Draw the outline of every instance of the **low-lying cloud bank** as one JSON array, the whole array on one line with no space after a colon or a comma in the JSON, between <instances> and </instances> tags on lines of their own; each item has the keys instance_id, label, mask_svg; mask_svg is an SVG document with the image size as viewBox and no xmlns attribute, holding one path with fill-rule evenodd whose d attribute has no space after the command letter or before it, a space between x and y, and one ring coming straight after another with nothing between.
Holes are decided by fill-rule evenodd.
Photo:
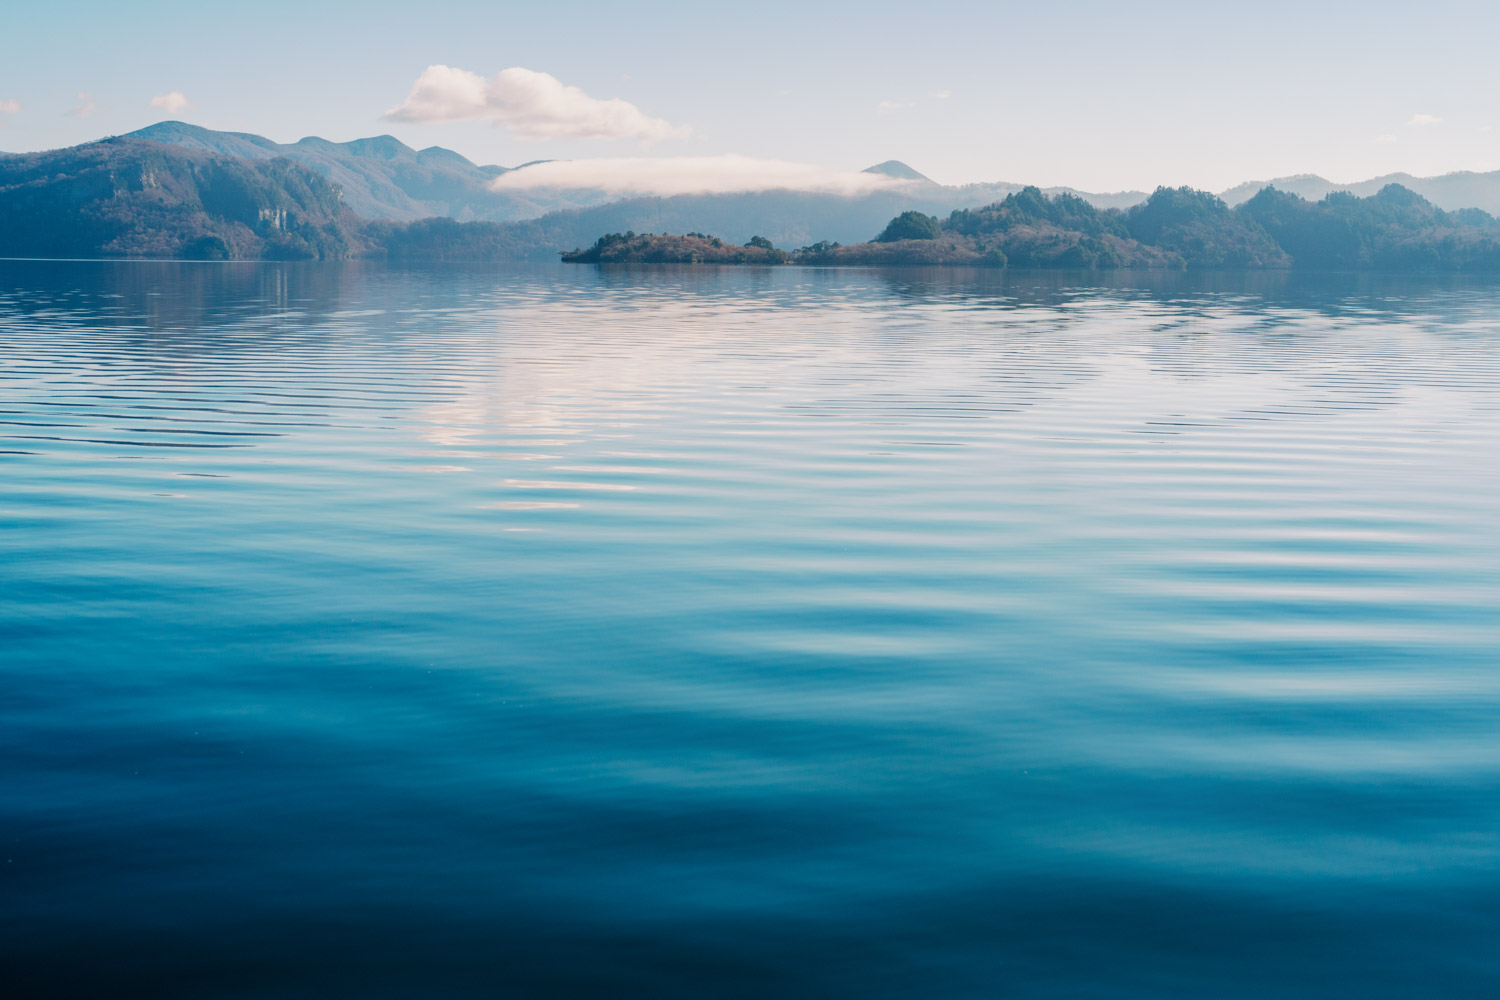
<instances>
[{"instance_id":1,"label":"low-lying cloud bank","mask_svg":"<svg viewBox=\"0 0 1500 1000\"><path fill-rule=\"evenodd\" d=\"M489 120L508 129L515 137L533 142L554 139L636 139L646 142L687 137L692 129L645 115L638 107L618 98L604 100L591 97L579 88L567 85L549 74L518 67L506 68L489 81L472 72L443 65L431 65L419 76L404 103L390 109L383 117L396 122L425 123L465 120Z\"/></svg>"},{"instance_id":2,"label":"low-lying cloud bank","mask_svg":"<svg viewBox=\"0 0 1500 1000\"><path fill-rule=\"evenodd\" d=\"M779 190L805 191L853 196L881 190L898 189L913 183L881 174L834 169L796 162L762 159L730 154L717 156L654 158L604 158L537 163L499 176L490 186L497 191L540 189L592 189L623 195L727 194Z\"/></svg>"}]
</instances>

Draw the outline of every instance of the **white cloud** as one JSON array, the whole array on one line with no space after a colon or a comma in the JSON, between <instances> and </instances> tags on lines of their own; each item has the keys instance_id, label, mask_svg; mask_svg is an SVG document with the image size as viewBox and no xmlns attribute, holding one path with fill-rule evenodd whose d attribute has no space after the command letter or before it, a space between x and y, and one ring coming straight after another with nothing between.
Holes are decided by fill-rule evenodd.
<instances>
[{"instance_id":1,"label":"white cloud","mask_svg":"<svg viewBox=\"0 0 1500 1000\"><path fill-rule=\"evenodd\" d=\"M646 142L686 137L692 129L647 116L635 106L620 99L597 100L576 87L566 85L549 74L518 67L507 68L488 81L478 74L442 65L429 66L415 82L406 100L383 115L388 120L421 123L485 118L505 127L519 139L535 141L563 138L639 139Z\"/></svg>"},{"instance_id":2,"label":"white cloud","mask_svg":"<svg viewBox=\"0 0 1500 1000\"><path fill-rule=\"evenodd\" d=\"M929 96L932 98L940 100L946 100L952 97L951 91L946 89L931 92Z\"/></svg>"},{"instance_id":3,"label":"white cloud","mask_svg":"<svg viewBox=\"0 0 1500 1000\"><path fill-rule=\"evenodd\" d=\"M1395 134L1386 133L1377 136L1375 140L1377 143L1386 144L1393 144L1399 142L1398 138Z\"/></svg>"},{"instance_id":4,"label":"white cloud","mask_svg":"<svg viewBox=\"0 0 1500 1000\"><path fill-rule=\"evenodd\" d=\"M153 97L149 102L150 106L163 110L170 114L175 114L191 106L191 103L181 91L174 91Z\"/></svg>"},{"instance_id":5,"label":"white cloud","mask_svg":"<svg viewBox=\"0 0 1500 1000\"><path fill-rule=\"evenodd\" d=\"M1443 123L1443 118L1430 114L1415 114L1406 124L1410 127L1421 127L1437 125Z\"/></svg>"},{"instance_id":6,"label":"white cloud","mask_svg":"<svg viewBox=\"0 0 1500 1000\"><path fill-rule=\"evenodd\" d=\"M907 101L880 101L877 106L877 110L883 113L890 111L908 109L915 106L915 102Z\"/></svg>"},{"instance_id":7,"label":"white cloud","mask_svg":"<svg viewBox=\"0 0 1500 1000\"><path fill-rule=\"evenodd\" d=\"M76 96L78 103L64 114L68 116L84 118L91 116L97 109L97 104L93 99L93 95L85 92L79 92Z\"/></svg>"},{"instance_id":8,"label":"white cloud","mask_svg":"<svg viewBox=\"0 0 1500 1000\"><path fill-rule=\"evenodd\" d=\"M5 99L0 101L0 113L7 114L19 114L22 110L22 105L17 99Z\"/></svg>"},{"instance_id":9,"label":"white cloud","mask_svg":"<svg viewBox=\"0 0 1500 1000\"><path fill-rule=\"evenodd\" d=\"M829 168L795 162L760 159L733 154L716 156L657 158L603 158L539 163L499 176L491 185L494 190L558 189L581 188L627 195L669 195L700 193L728 193L785 190L812 191L850 195L905 186L911 183L883 175Z\"/></svg>"}]
</instances>

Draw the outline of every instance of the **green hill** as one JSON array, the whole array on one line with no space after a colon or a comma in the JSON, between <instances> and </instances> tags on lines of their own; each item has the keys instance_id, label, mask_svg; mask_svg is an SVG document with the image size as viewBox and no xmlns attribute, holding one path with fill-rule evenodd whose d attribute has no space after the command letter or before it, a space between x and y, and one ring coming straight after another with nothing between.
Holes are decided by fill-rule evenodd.
<instances>
[{"instance_id":1,"label":"green hill","mask_svg":"<svg viewBox=\"0 0 1500 1000\"><path fill-rule=\"evenodd\" d=\"M1445 212L1403 186L1392 184L1364 199L1345 192L1334 192L1316 203L1267 187L1244 204L1240 211L1255 221L1301 265L1330 269L1372 269L1414 271L1500 271L1500 223L1478 208Z\"/></svg>"},{"instance_id":2,"label":"green hill","mask_svg":"<svg viewBox=\"0 0 1500 1000\"><path fill-rule=\"evenodd\" d=\"M171 120L143 128L125 136L183 148L252 160L286 157L318 173L343 191L345 203L361 216L406 221L435 216L472 220L500 221L534 217L552 209L577 205L576 201L501 195L490 190L489 183L509 168L477 166L459 154L437 146L417 151L386 135L339 143L312 136L284 145L254 134L217 131Z\"/></svg>"},{"instance_id":3,"label":"green hill","mask_svg":"<svg viewBox=\"0 0 1500 1000\"><path fill-rule=\"evenodd\" d=\"M1292 260L1251 214L1233 211L1215 195L1185 187L1167 188L1158 189L1146 202L1124 212L1122 220L1129 235L1143 244L1157 247L1179 255L1187 266L1218 268L1272 268L1288 266Z\"/></svg>"}]
</instances>

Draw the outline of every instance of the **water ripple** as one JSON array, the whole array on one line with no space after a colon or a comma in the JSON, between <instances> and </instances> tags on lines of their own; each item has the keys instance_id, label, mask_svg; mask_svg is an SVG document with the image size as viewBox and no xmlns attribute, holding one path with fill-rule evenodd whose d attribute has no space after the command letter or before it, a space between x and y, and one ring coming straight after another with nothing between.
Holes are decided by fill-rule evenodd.
<instances>
[{"instance_id":1,"label":"water ripple","mask_svg":"<svg viewBox=\"0 0 1500 1000\"><path fill-rule=\"evenodd\" d=\"M489 995L506 989L473 956L549 985L590 962L608 970L591 991L666 995L686 961L751 994L990 995L998 982L1024 995L1492 995L1498 985L1500 839L1500 293L1493 285L1341 278L719 269L463 268L0 263L0 631L0 826L5 844L7 966L89 954L130 990L164 959L141 914L216 977L271 996L339 953L352 973L328 992Z\"/></svg>"}]
</instances>

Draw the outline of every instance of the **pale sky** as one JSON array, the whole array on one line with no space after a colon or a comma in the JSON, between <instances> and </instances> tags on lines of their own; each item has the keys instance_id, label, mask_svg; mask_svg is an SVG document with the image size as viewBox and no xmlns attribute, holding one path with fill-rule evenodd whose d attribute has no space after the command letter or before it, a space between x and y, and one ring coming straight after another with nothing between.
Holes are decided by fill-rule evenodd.
<instances>
[{"instance_id":1,"label":"pale sky","mask_svg":"<svg viewBox=\"0 0 1500 1000\"><path fill-rule=\"evenodd\" d=\"M16 152L70 145L171 118L288 141L312 134L339 141L389 132L413 147L444 145L478 162L511 165L537 159L694 157L699 165L763 159L849 171L894 157L942 182L1015 181L1104 191L1184 184L1217 191L1245 180L1308 172L1347 182L1399 170L1418 175L1500 168L1500 3L899 3L589 3L319 3L21 2L0 17L0 150Z\"/></svg>"}]
</instances>

